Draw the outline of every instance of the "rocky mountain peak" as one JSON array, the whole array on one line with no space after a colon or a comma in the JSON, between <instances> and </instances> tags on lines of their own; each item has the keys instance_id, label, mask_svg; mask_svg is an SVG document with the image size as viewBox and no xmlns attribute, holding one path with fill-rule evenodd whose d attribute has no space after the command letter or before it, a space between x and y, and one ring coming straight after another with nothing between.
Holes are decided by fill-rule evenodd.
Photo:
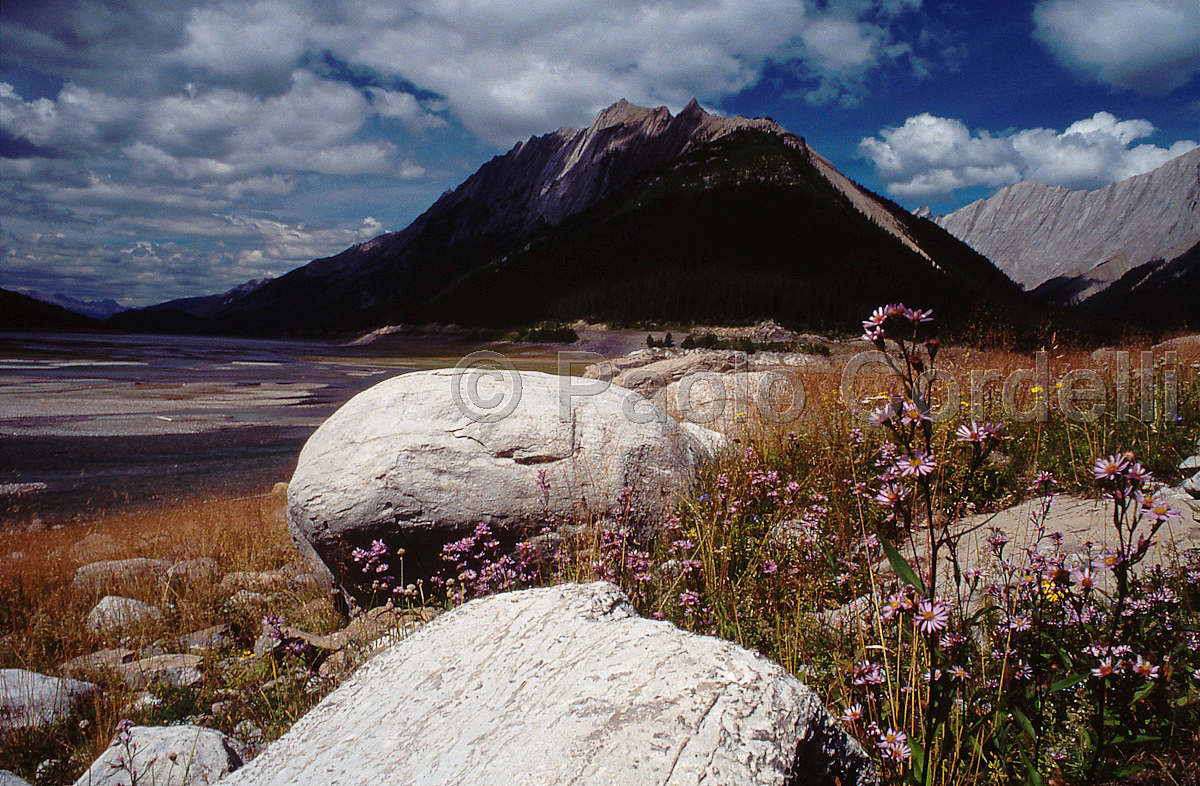
<instances>
[{"instance_id":1,"label":"rocky mountain peak","mask_svg":"<svg viewBox=\"0 0 1200 786\"><path fill-rule=\"evenodd\" d=\"M1006 187L987 199L977 201L937 220L940 225L990 259L1011 278L1028 289L1047 287L1042 293L1050 300L1079 301L1106 288L1127 272L1152 260L1173 260L1200 242L1200 148L1195 148L1153 170L1092 191L1072 190L1025 180Z\"/></svg>"}]
</instances>

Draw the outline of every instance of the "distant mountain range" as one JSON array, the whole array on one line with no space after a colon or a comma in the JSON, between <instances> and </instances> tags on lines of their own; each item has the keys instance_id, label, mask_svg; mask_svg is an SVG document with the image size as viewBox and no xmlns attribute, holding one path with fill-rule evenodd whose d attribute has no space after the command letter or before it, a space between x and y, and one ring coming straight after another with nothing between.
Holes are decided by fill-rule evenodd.
<instances>
[{"instance_id":1,"label":"distant mountain range","mask_svg":"<svg viewBox=\"0 0 1200 786\"><path fill-rule=\"evenodd\" d=\"M1031 182L1018 182L935 221L994 262L1001 270L1036 296L1052 302L1081 304L1086 311L1117 314L1137 312L1121 304L1136 289L1146 301L1171 295L1167 290L1152 296L1160 287L1175 288L1200 243L1200 147L1151 171L1093 191L1077 191ZM1098 295L1112 286L1114 291L1103 298ZM1193 312L1200 297L1190 297Z\"/></svg>"},{"instance_id":2,"label":"distant mountain range","mask_svg":"<svg viewBox=\"0 0 1200 786\"><path fill-rule=\"evenodd\" d=\"M941 229L851 182L803 141L768 119L726 118L707 113L694 101L677 115L620 101L602 112L587 129L566 128L521 142L442 196L406 229L379 237L266 282L254 282L220 295L175 301L117 315L109 323L126 329L253 334L342 334L391 324L434 321L500 327L548 319L642 320L728 322L771 317L795 326L851 329L876 304L900 300L937 308L947 320L986 321L985 315L1029 314L1032 301L982 256Z\"/></svg>"},{"instance_id":3,"label":"distant mountain range","mask_svg":"<svg viewBox=\"0 0 1200 786\"><path fill-rule=\"evenodd\" d=\"M17 292L39 301L56 305L74 313L102 320L124 311L126 307L122 306L112 299L96 299L82 300L59 294L44 294L35 290L21 289Z\"/></svg>"},{"instance_id":4,"label":"distant mountain range","mask_svg":"<svg viewBox=\"0 0 1200 786\"><path fill-rule=\"evenodd\" d=\"M61 306L45 302L15 291L0 289L0 331L61 331L94 330L102 327L102 323L96 319L76 313Z\"/></svg>"}]
</instances>

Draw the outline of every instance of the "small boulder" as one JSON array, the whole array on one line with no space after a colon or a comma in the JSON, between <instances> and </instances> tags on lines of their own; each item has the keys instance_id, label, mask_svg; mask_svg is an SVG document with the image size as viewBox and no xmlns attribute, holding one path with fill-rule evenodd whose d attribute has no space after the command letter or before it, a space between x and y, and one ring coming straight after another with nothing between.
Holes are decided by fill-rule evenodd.
<instances>
[{"instance_id":1,"label":"small boulder","mask_svg":"<svg viewBox=\"0 0 1200 786\"><path fill-rule=\"evenodd\" d=\"M177 786L199 786L215 783L243 765L241 748L235 741L216 730L190 725L164 727L131 726L125 733L120 732L109 747L76 782L75 786L124 786L131 782L131 770L137 773L137 783Z\"/></svg>"},{"instance_id":2,"label":"small boulder","mask_svg":"<svg viewBox=\"0 0 1200 786\"><path fill-rule=\"evenodd\" d=\"M89 632L99 635L109 635L119 633L129 628L137 627L161 618L161 612L158 608L134 599L108 595L101 599L88 614L85 626Z\"/></svg>"},{"instance_id":3,"label":"small boulder","mask_svg":"<svg viewBox=\"0 0 1200 786\"><path fill-rule=\"evenodd\" d=\"M119 587L161 578L167 574L171 567L171 562L166 560L142 558L132 558L121 560L109 560L89 563L80 567L77 571L72 584L72 590L82 592L101 590L107 587Z\"/></svg>"},{"instance_id":4,"label":"small boulder","mask_svg":"<svg viewBox=\"0 0 1200 786\"><path fill-rule=\"evenodd\" d=\"M201 652L224 649L230 646L234 640L232 625L225 623L184 635L180 639L182 646L194 652Z\"/></svg>"},{"instance_id":5,"label":"small boulder","mask_svg":"<svg viewBox=\"0 0 1200 786\"><path fill-rule=\"evenodd\" d=\"M199 683L203 678L203 659L200 655L184 654L164 654L149 657L116 666L115 671L134 689L148 688L156 683L165 683L177 687L185 687Z\"/></svg>"},{"instance_id":6,"label":"small boulder","mask_svg":"<svg viewBox=\"0 0 1200 786\"><path fill-rule=\"evenodd\" d=\"M442 568L441 547L472 533L482 521L504 541L514 542L525 528L578 515L617 516L648 521L657 519L692 485L698 465L707 455L701 444L661 410L636 393L601 383L530 372L496 378L444 369L396 376L355 396L324 423L305 444L288 490L288 523L300 552L316 556L342 586L363 601L380 575L366 575L352 557L354 549L368 549L376 538L384 541L391 555L404 548L403 580L408 584L436 575ZM394 556L389 567L400 574Z\"/></svg>"},{"instance_id":7,"label":"small boulder","mask_svg":"<svg viewBox=\"0 0 1200 786\"><path fill-rule=\"evenodd\" d=\"M577 786L641 786L655 784L797 784L861 786L878 782L867 754L828 713L818 696L777 664L728 642L682 631L669 623L640 618L618 588L601 582L585 585L564 585L488 597L455 608L376 656L248 765L228 778L228 786L406 783L472 785L573 783Z\"/></svg>"},{"instance_id":8,"label":"small boulder","mask_svg":"<svg viewBox=\"0 0 1200 786\"><path fill-rule=\"evenodd\" d=\"M68 675L82 674L107 669L111 670L122 664L131 662L135 656L134 650L122 648L114 648L102 650L74 658L63 663L58 670L61 674Z\"/></svg>"},{"instance_id":9,"label":"small boulder","mask_svg":"<svg viewBox=\"0 0 1200 786\"><path fill-rule=\"evenodd\" d=\"M169 570L167 575L170 580L186 583L193 582L207 582L214 581L220 577L220 569L218 563L212 558L203 557L194 559L182 560L174 563Z\"/></svg>"},{"instance_id":10,"label":"small boulder","mask_svg":"<svg viewBox=\"0 0 1200 786\"><path fill-rule=\"evenodd\" d=\"M105 533L91 533L71 546L68 551L70 558L76 562L82 564L93 563L100 560L105 560L119 553L120 548L112 535Z\"/></svg>"},{"instance_id":11,"label":"small boulder","mask_svg":"<svg viewBox=\"0 0 1200 786\"><path fill-rule=\"evenodd\" d=\"M70 715L76 705L89 697L97 690L97 686L89 682L54 677L20 669L0 669L0 731L23 730L57 723Z\"/></svg>"},{"instance_id":12,"label":"small boulder","mask_svg":"<svg viewBox=\"0 0 1200 786\"><path fill-rule=\"evenodd\" d=\"M0 786L31 786L28 782L20 778L8 770L0 770Z\"/></svg>"}]
</instances>

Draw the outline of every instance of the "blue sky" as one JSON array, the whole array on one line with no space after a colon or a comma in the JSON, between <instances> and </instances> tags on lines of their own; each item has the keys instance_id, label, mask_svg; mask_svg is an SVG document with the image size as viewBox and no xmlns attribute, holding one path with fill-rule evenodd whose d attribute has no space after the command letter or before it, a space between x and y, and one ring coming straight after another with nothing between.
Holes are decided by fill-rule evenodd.
<instances>
[{"instance_id":1,"label":"blue sky","mask_svg":"<svg viewBox=\"0 0 1200 786\"><path fill-rule=\"evenodd\" d=\"M1088 190L1151 169L1200 143L1200 4L1193 0L1031 0L1027 2L938 2L934 0L266 0L166 2L161 0L6 0L0 7L0 286L141 304L221 291L250 279L273 276L381 233L399 230L488 159L528 136L586 123L617 99L678 110L694 96L712 112L774 117L856 180L907 207L947 212L1023 178Z\"/></svg>"}]
</instances>

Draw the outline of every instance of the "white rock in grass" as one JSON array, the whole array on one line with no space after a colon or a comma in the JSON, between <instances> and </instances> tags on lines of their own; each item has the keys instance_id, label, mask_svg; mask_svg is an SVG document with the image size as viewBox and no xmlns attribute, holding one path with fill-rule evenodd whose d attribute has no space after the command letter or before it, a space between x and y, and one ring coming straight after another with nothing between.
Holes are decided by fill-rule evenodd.
<instances>
[{"instance_id":1,"label":"white rock in grass","mask_svg":"<svg viewBox=\"0 0 1200 786\"><path fill-rule=\"evenodd\" d=\"M231 786L365 786L383 783L468 786L500 784L567 784L594 786L813 784L860 786L877 782L875 772L863 750L827 712L819 698L796 678L762 656L725 641L685 632L668 623L640 618L620 590L608 583L551 587L493 596L454 609L376 656L227 783Z\"/></svg>"},{"instance_id":2,"label":"white rock in grass","mask_svg":"<svg viewBox=\"0 0 1200 786\"><path fill-rule=\"evenodd\" d=\"M638 393L600 383L528 371L500 382L488 375L457 375L450 369L404 374L381 383L352 398L316 431L303 448L288 490L288 522L301 553L319 557L341 586L367 598L378 575L365 576L352 558L354 548L368 549L376 538L388 545L390 570L400 573L394 550L403 546L405 584L439 573L441 547L472 533L482 521L504 540L515 540L519 530L578 515L615 516L657 521L693 483L698 464L711 455L703 444ZM474 402L496 404L484 410ZM513 395L519 378L520 395Z\"/></svg>"},{"instance_id":3,"label":"white rock in grass","mask_svg":"<svg viewBox=\"0 0 1200 786\"><path fill-rule=\"evenodd\" d=\"M130 768L137 773L137 783L177 786L198 786L215 783L243 765L240 745L217 730L197 726L183 725L164 727L133 726L128 732L131 745L127 748L122 742L120 733L110 746L76 782L75 786L126 786L131 782Z\"/></svg>"},{"instance_id":4,"label":"white rock in grass","mask_svg":"<svg viewBox=\"0 0 1200 786\"><path fill-rule=\"evenodd\" d=\"M19 730L35 728L56 723L68 717L78 703L88 698L98 689L93 683L71 679L59 678L20 669L0 669L0 730Z\"/></svg>"},{"instance_id":5,"label":"white rock in grass","mask_svg":"<svg viewBox=\"0 0 1200 786\"><path fill-rule=\"evenodd\" d=\"M134 599L110 595L101 599L89 613L86 622L86 627L89 632L99 635L117 633L129 628L135 627L160 618L162 613L158 608Z\"/></svg>"},{"instance_id":6,"label":"white rock in grass","mask_svg":"<svg viewBox=\"0 0 1200 786\"><path fill-rule=\"evenodd\" d=\"M30 786L28 782L20 778L8 770L0 770L0 786Z\"/></svg>"}]
</instances>

